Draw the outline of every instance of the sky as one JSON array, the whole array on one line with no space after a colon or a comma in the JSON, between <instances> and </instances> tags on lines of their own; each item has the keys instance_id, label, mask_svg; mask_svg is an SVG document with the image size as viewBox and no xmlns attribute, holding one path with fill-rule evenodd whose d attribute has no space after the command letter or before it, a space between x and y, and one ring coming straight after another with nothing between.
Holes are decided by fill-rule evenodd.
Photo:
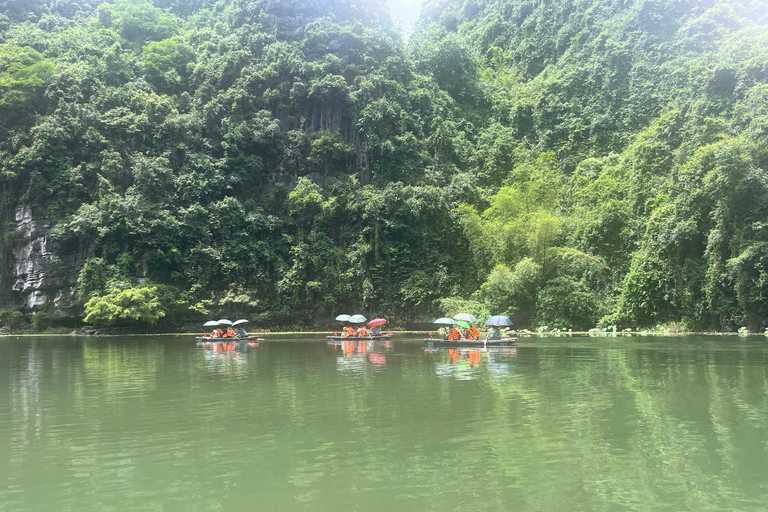
<instances>
[{"instance_id":1,"label":"sky","mask_svg":"<svg viewBox=\"0 0 768 512\"><path fill-rule=\"evenodd\" d=\"M417 20L420 12L422 0L389 0L390 10L391 15L399 21L403 30L403 37L407 40L412 30L413 26Z\"/></svg>"}]
</instances>

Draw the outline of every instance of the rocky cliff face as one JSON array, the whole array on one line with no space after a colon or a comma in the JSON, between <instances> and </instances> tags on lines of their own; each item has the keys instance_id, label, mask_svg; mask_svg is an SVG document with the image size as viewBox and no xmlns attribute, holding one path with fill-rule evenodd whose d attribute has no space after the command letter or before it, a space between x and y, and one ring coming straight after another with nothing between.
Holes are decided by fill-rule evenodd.
<instances>
[{"instance_id":1,"label":"rocky cliff face","mask_svg":"<svg viewBox=\"0 0 768 512\"><path fill-rule=\"evenodd\" d=\"M0 252L1 257L11 260L1 262L11 288L11 294L5 293L11 305L19 307L26 313L32 314L40 310L54 309L63 316L69 316L75 313L73 309L77 278L85 260L88 256L88 251L82 248L72 254L53 254L50 237L50 221L43 219L34 219L31 208L25 206L18 206L15 211L14 224L10 226L9 234L2 243L10 245Z\"/></svg>"}]
</instances>

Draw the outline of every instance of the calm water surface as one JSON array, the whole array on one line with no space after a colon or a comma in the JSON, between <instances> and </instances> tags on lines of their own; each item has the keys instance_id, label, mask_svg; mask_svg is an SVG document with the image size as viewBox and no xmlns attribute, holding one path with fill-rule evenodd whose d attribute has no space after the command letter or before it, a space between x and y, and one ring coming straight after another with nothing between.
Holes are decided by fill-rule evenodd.
<instances>
[{"instance_id":1,"label":"calm water surface","mask_svg":"<svg viewBox=\"0 0 768 512\"><path fill-rule=\"evenodd\" d=\"M272 339L246 350L216 351L200 348L188 337L66 338L0 338L0 511L130 511L347 510L660 511L768 511L768 340L764 337L607 338L524 338L516 347L484 350L427 349L416 339L330 345L320 338Z\"/></svg>"}]
</instances>

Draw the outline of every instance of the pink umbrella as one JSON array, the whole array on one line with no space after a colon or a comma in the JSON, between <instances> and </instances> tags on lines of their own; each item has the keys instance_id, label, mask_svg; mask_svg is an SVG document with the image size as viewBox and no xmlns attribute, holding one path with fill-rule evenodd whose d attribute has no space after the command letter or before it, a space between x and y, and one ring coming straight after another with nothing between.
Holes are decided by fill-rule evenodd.
<instances>
[{"instance_id":1,"label":"pink umbrella","mask_svg":"<svg viewBox=\"0 0 768 512\"><path fill-rule=\"evenodd\" d=\"M371 327L377 327L382 325L386 323L386 320L381 318L378 318L371 320L368 325Z\"/></svg>"}]
</instances>

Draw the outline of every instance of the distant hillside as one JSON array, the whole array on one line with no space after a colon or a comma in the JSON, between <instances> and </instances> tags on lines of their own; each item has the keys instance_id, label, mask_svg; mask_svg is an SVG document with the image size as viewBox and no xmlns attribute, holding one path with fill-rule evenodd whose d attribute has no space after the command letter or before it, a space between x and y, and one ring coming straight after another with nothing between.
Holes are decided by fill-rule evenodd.
<instances>
[{"instance_id":1,"label":"distant hillside","mask_svg":"<svg viewBox=\"0 0 768 512\"><path fill-rule=\"evenodd\" d=\"M22 310L40 326L60 323L59 314L100 325L197 322L209 315L247 316L266 325L295 326L324 325L340 312L364 312L406 321L463 311L514 315L517 327L586 329L599 325L629 328L671 324L702 330L768 327L768 6L758 1L508 0L428 2L407 46L400 39L384 1L207 1L25 2L0 0L0 230L0 306Z\"/></svg>"}]
</instances>

